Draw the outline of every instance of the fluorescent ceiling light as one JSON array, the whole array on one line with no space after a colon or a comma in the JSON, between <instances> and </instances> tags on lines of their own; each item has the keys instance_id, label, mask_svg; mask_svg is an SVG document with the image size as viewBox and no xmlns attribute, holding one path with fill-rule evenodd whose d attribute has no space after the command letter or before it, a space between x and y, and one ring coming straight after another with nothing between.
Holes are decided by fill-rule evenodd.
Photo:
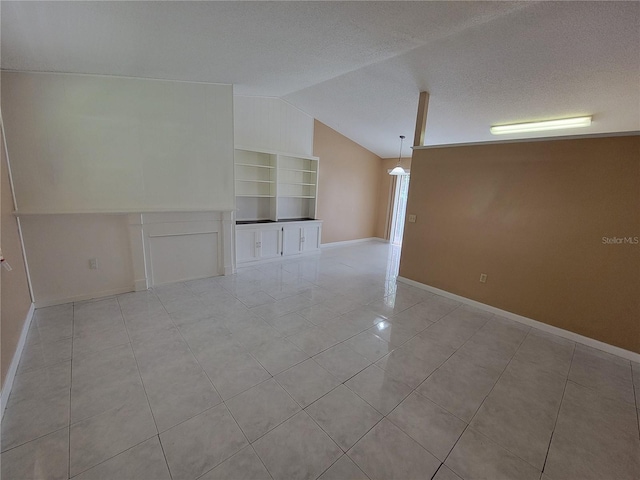
<instances>
[{"instance_id":1,"label":"fluorescent ceiling light","mask_svg":"<svg viewBox=\"0 0 640 480\"><path fill-rule=\"evenodd\" d=\"M581 117L569 118L545 121L533 122L507 125L493 126L490 128L491 134L496 135L531 132L563 129L585 127L590 126L592 118L590 115Z\"/></svg>"}]
</instances>

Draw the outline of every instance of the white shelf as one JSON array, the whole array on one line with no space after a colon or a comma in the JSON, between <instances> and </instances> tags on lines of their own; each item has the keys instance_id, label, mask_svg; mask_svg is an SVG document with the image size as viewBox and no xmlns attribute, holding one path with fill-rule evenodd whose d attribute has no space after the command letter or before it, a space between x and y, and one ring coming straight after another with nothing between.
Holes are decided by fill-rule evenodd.
<instances>
[{"instance_id":1,"label":"white shelf","mask_svg":"<svg viewBox=\"0 0 640 480\"><path fill-rule=\"evenodd\" d=\"M244 163L237 163L234 165L238 166L253 167L258 168L275 169L275 166L265 165L250 164Z\"/></svg>"},{"instance_id":2,"label":"white shelf","mask_svg":"<svg viewBox=\"0 0 640 480\"><path fill-rule=\"evenodd\" d=\"M317 208L318 176L319 158L240 148L236 148L235 156L236 176L235 182L236 196L236 210L238 218L266 218L275 221L281 218L315 218Z\"/></svg>"},{"instance_id":3,"label":"white shelf","mask_svg":"<svg viewBox=\"0 0 640 480\"><path fill-rule=\"evenodd\" d=\"M280 170L292 171L296 172L313 173L317 173L317 171L315 170L297 169L285 167L281 167Z\"/></svg>"},{"instance_id":4,"label":"white shelf","mask_svg":"<svg viewBox=\"0 0 640 480\"><path fill-rule=\"evenodd\" d=\"M275 195L271 195L251 194L237 194L236 197L240 197L259 198L275 198Z\"/></svg>"}]
</instances>

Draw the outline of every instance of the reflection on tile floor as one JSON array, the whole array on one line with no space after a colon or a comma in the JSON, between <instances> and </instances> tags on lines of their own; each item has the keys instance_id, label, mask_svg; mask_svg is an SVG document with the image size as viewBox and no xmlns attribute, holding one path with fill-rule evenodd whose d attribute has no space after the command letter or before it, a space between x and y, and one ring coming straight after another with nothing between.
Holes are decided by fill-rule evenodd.
<instances>
[{"instance_id":1,"label":"reflection on tile floor","mask_svg":"<svg viewBox=\"0 0 640 480\"><path fill-rule=\"evenodd\" d=\"M549 479L640 479L640 365L463 305L396 281L399 249L375 242L357 246L327 249L320 255L241 269L237 275L192 281L104 299L37 310L2 423L2 479L270 479Z\"/></svg>"}]
</instances>

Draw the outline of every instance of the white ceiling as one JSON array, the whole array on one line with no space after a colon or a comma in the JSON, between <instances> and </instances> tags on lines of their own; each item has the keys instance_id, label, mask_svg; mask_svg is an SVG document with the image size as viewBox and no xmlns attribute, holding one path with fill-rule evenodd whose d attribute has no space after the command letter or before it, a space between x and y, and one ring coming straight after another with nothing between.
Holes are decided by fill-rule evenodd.
<instances>
[{"instance_id":1,"label":"white ceiling","mask_svg":"<svg viewBox=\"0 0 640 480\"><path fill-rule=\"evenodd\" d=\"M489 134L489 125L588 114L594 114L591 128L561 131L558 135L597 133L640 130L640 2L193 2L1 2L1 65L3 69L105 74L234 84L236 94L280 97L383 157L397 157L400 134L413 138L419 91L428 90L431 95L425 144L432 145L497 140ZM535 134L508 137L525 139Z\"/></svg>"}]
</instances>

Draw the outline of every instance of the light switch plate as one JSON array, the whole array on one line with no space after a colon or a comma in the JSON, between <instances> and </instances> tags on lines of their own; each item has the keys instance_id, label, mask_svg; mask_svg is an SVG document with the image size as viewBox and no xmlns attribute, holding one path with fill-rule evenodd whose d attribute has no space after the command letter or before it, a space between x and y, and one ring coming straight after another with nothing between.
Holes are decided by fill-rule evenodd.
<instances>
[{"instance_id":1,"label":"light switch plate","mask_svg":"<svg viewBox=\"0 0 640 480\"><path fill-rule=\"evenodd\" d=\"M408 222L413 223L417 222L416 221L416 216L415 214L412 214L408 215Z\"/></svg>"}]
</instances>

